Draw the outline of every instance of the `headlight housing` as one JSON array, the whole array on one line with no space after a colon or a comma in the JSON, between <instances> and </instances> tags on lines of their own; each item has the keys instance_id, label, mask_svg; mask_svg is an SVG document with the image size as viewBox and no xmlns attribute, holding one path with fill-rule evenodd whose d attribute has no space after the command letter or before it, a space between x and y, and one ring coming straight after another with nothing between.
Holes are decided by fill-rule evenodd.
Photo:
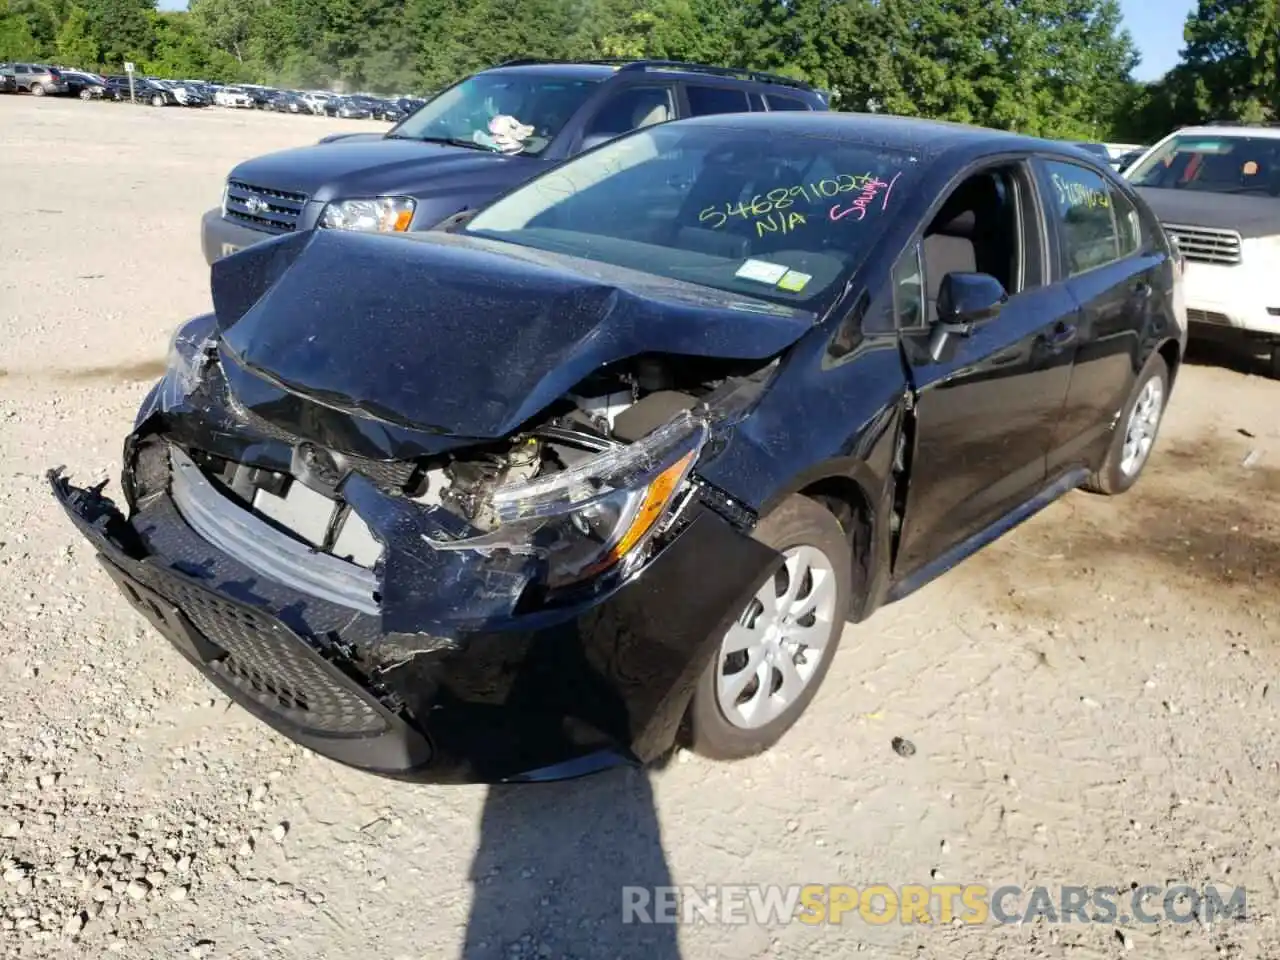
<instances>
[{"instance_id":1,"label":"headlight housing","mask_svg":"<svg viewBox=\"0 0 1280 960\"><path fill-rule=\"evenodd\" d=\"M497 526L482 535L456 540L428 540L432 547L443 550L503 550L537 556L545 562L544 580L547 588L556 589L580 583L611 570L625 575L644 554L642 548L678 510L689 490L688 477L710 433L707 421L687 411L634 444L607 451L569 469L530 481L496 488L480 503L480 510Z\"/></svg>"},{"instance_id":2,"label":"headlight housing","mask_svg":"<svg viewBox=\"0 0 1280 960\"><path fill-rule=\"evenodd\" d=\"M161 385L161 398L166 409L179 405L197 388L216 347L216 324L213 315L203 315L183 323L173 334L169 346L165 373Z\"/></svg>"},{"instance_id":3,"label":"headlight housing","mask_svg":"<svg viewBox=\"0 0 1280 960\"><path fill-rule=\"evenodd\" d=\"M371 232L406 232L410 227L416 207L416 200L408 197L380 197L367 199L354 199L331 202L323 209L318 225L323 228Z\"/></svg>"}]
</instances>

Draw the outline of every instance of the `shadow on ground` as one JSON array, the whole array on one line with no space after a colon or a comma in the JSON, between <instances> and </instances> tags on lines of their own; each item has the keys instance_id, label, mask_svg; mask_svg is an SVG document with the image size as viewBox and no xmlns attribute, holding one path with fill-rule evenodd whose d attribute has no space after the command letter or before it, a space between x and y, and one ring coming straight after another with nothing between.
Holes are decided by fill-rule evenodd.
<instances>
[{"instance_id":1,"label":"shadow on ground","mask_svg":"<svg viewBox=\"0 0 1280 960\"><path fill-rule=\"evenodd\" d=\"M1269 347L1242 339L1228 339L1220 336L1215 339L1196 338L1190 341L1184 358L1185 362L1200 366L1213 366L1225 368L1241 374L1264 377L1268 376L1269 358Z\"/></svg>"},{"instance_id":2,"label":"shadow on ground","mask_svg":"<svg viewBox=\"0 0 1280 960\"><path fill-rule=\"evenodd\" d=\"M647 772L627 767L570 782L491 787L482 814L479 847L472 866L473 899L462 954L463 960L486 960L553 957L559 960L615 960L620 957L643 957L647 960L674 960L679 957L675 925L623 922L623 887L657 888L671 885Z\"/></svg>"}]
</instances>

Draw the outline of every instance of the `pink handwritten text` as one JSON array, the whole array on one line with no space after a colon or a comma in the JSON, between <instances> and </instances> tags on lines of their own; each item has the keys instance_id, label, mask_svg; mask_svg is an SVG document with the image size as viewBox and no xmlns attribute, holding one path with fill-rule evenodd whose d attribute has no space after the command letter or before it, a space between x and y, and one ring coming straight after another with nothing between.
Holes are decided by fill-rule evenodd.
<instances>
[{"instance_id":1,"label":"pink handwritten text","mask_svg":"<svg viewBox=\"0 0 1280 960\"><path fill-rule=\"evenodd\" d=\"M889 182L876 178L862 184L859 194L848 207L842 209L838 203L829 209L829 219L834 222L851 215L859 222L864 219L870 206L878 199L881 201L880 206L881 210L887 209L887 204L893 188L901 174L897 173Z\"/></svg>"}]
</instances>

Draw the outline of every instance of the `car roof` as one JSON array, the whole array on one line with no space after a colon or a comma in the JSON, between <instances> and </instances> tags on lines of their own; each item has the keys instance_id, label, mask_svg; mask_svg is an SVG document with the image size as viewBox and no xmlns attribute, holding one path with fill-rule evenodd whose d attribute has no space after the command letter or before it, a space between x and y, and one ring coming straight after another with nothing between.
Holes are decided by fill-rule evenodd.
<instances>
[{"instance_id":1,"label":"car roof","mask_svg":"<svg viewBox=\"0 0 1280 960\"><path fill-rule=\"evenodd\" d=\"M641 59L609 61L517 61L500 64L482 71L487 74L498 73L534 74L553 78L603 81L619 75L633 75L651 82L656 75L678 80L721 81L745 85L774 86L800 95L819 96L819 91L800 81L750 70L736 70L680 61Z\"/></svg>"},{"instance_id":2,"label":"car roof","mask_svg":"<svg viewBox=\"0 0 1280 960\"><path fill-rule=\"evenodd\" d=\"M1003 131L952 122L881 114L825 111L772 111L752 113L709 115L672 122L684 125L724 126L789 136L816 136L934 156L954 148L968 148L975 153L1010 151L1042 151L1087 158L1096 161L1098 157L1069 143L1056 142Z\"/></svg>"},{"instance_id":3,"label":"car roof","mask_svg":"<svg viewBox=\"0 0 1280 960\"><path fill-rule=\"evenodd\" d=\"M480 72L488 74L514 74L543 76L559 79L604 80L618 73L618 66L592 63L571 63L549 62L546 63L521 64L505 66L499 65Z\"/></svg>"},{"instance_id":4,"label":"car roof","mask_svg":"<svg viewBox=\"0 0 1280 960\"><path fill-rule=\"evenodd\" d=\"M1178 136L1198 136L1223 138L1240 137L1245 137L1269 139L1280 139L1280 127L1239 124L1214 124L1210 125L1184 127L1175 131L1173 135Z\"/></svg>"}]
</instances>

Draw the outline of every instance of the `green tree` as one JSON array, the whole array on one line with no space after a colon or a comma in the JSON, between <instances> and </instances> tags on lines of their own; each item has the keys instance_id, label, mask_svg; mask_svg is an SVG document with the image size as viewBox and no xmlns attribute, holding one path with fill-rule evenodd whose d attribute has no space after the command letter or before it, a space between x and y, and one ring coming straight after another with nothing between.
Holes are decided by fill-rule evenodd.
<instances>
[{"instance_id":1,"label":"green tree","mask_svg":"<svg viewBox=\"0 0 1280 960\"><path fill-rule=\"evenodd\" d=\"M89 69L96 69L101 61L99 43L91 33L88 15L81 7L71 7L56 35L56 47L58 58L62 63Z\"/></svg>"},{"instance_id":2,"label":"green tree","mask_svg":"<svg viewBox=\"0 0 1280 960\"><path fill-rule=\"evenodd\" d=\"M81 0L88 19L90 34L99 44L102 63L114 68L128 60L144 61L148 58L155 39L155 24L151 15L155 8L155 0Z\"/></svg>"},{"instance_id":3,"label":"green tree","mask_svg":"<svg viewBox=\"0 0 1280 960\"><path fill-rule=\"evenodd\" d=\"M1193 86L1196 106L1201 114L1208 117L1255 122L1274 118L1280 93L1280 5L1274 0L1200 0L1197 9L1188 16L1183 32L1187 45L1183 53L1187 81Z\"/></svg>"},{"instance_id":4,"label":"green tree","mask_svg":"<svg viewBox=\"0 0 1280 960\"><path fill-rule=\"evenodd\" d=\"M229 53L216 48L207 42L190 14L186 12L162 12L151 14L154 39L150 54L142 63L143 71L152 75L175 78L203 78L218 81L245 80L251 75L242 63Z\"/></svg>"},{"instance_id":5,"label":"green tree","mask_svg":"<svg viewBox=\"0 0 1280 960\"><path fill-rule=\"evenodd\" d=\"M0 60L19 60L32 59L40 56L40 47L32 33L28 20L22 13L14 9L9 0L0 0Z\"/></svg>"},{"instance_id":6,"label":"green tree","mask_svg":"<svg viewBox=\"0 0 1280 960\"><path fill-rule=\"evenodd\" d=\"M202 38L211 46L232 56L238 61L243 63L249 53L249 45L257 21L261 14L263 4L257 0L191 0L188 10L194 27Z\"/></svg>"}]
</instances>

